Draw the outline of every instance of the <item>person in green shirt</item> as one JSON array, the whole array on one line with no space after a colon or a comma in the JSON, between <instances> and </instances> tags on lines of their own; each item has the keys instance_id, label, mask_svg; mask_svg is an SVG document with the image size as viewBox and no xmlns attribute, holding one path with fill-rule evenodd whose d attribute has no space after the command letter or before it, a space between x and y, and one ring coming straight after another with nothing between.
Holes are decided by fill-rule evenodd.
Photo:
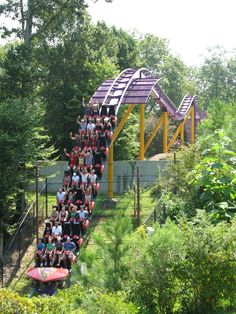
<instances>
[{"instance_id":1,"label":"person in green shirt","mask_svg":"<svg viewBox=\"0 0 236 314\"><path fill-rule=\"evenodd\" d=\"M44 259L45 263L46 261L47 266L52 266L53 258L54 253L55 245L52 241L52 237L50 236L49 235L48 242L46 245L46 249Z\"/></svg>"}]
</instances>

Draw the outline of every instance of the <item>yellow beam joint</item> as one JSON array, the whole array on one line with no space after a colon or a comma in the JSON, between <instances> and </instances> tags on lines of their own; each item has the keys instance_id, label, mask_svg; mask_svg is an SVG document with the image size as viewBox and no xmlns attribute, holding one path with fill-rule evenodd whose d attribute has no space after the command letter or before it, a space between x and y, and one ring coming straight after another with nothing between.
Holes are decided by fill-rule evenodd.
<instances>
[{"instance_id":1,"label":"yellow beam joint","mask_svg":"<svg viewBox=\"0 0 236 314\"><path fill-rule=\"evenodd\" d=\"M109 148L108 159L108 198L111 199L113 198L113 146L112 144Z\"/></svg>"},{"instance_id":2,"label":"yellow beam joint","mask_svg":"<svg viewBox=\"0 0 236 314\"><path fill-rule=\"evenodd\" d=\"M148 148L155 136L157 132L161 126L163 122L163 114L158 121L156 125L148 139L144 147L144 152L145 154Z\"/></svg>"},{"instance_id":3,"label":"yellow beam joint","mask_svg":"<svg viewBox=\"0 0 236 314\"><path fill-rule=\"evenodd\" d=\"M167 112L163 112L163 153L166 153L168 150L168 119Z\"/></svg>"},{"instance_id":4,"label":"yellow beam joint","mask_svg":"<svg viewBox=\"0 0 236 314\"><path fill-rule=\"evenodd\" d=\"M195 110L194 105L191 109L191 143L194 144L195 140Z\"/></svg>"},{"instance_id":5,"label":"yellow beam joint","mask_svg":"<svg viewBox=\"0 0 236 314\"><path fill-rule=\"evenodd\" d=\"M145 111L145 106L146 105L142 104L140 106L140 143L139 156L139 160L144 160L144 137L145 121L145 115L144 117Z\"/></svg>"},{"instance_id":6,"label":"yellow beam joint","mask_svg":"<svg viewBox=\"0 0 236 314\"><path fill-rule=\"evenodd\" d=\"M126 122L130 114L135 106L135 104L130 104L125 114L121 120L112 137L112 140L111 145L114 144L115 141L119 135L124 126L124 125Z\"/></svg>"}]
</instances>

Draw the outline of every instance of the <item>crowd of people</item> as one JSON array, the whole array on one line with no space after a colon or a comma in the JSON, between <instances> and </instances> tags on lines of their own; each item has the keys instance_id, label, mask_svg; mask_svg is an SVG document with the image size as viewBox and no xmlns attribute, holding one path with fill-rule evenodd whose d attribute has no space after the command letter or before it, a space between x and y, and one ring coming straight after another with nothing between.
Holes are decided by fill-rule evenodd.
<instances>
[{"instance_id":1,"label":"crowd of people","mask_svg":"<svg viewBox=\"0 0 236 314\"><path fill-rule=\"evenodd\" d=\"M72 264L76 258L75 252L79 250L83 242L85 233L90 221L95 201L99 187L99 181L102 177L104 166L107 156L108 149L116 124L115 110L112 106L108 108L104 106L100 108L99 103L85 104L85 113L82 118L78 117L77 122L79 126L77 134L70 133L70 137L73 142L73 150L69 152L64 148L65 155L68 159L68 169L65 171L62 186L56 194L56 204L52 209L51 217L45 221L45 228L43 236L37 245L35 255L35 267L45 266L62 267L70 269Z\"/></svg>"}]
</instances>

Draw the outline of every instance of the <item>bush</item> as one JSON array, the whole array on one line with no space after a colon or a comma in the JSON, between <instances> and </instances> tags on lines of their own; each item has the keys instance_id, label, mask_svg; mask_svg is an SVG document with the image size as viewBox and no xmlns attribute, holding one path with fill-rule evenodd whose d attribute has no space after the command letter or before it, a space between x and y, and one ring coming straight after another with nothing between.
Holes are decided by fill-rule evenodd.
<instances>
[{"instance_id":1,"label":"bush","mask_svg":"<svg viewBox=\"0 0 236 314\"><path fill-rule=\"evenodd\" d=\"M224 303L233 306L236 295L236 261L235 257L236 241L236 219L230 224L222 222L215 226L211 224L205 212L203 211L198 211L196 217L189 221L182 219L178 225L168 220L166 224L161 228L158 224L154 232L150 238L142 239L136 233L136 240L130 241L130 249L124 262L128 271L125 281L131 301L138 305L143 313L213 313L214 311L221 310Z\"/></svg>"}]
</instances>

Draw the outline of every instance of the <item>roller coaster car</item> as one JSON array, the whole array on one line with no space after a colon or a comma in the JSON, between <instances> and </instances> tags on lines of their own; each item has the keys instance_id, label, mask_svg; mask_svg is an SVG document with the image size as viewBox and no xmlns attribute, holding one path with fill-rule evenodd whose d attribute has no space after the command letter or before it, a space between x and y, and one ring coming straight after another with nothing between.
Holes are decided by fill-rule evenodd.
<instances>
[{"instance_id":1,"label":"roller coaster car","mask_svg":"<svg viewBox=\"0 0 236 314\"><path fill-rule=\"evenodd\" d=\"M69 274L69 273L68 269L63 268L45 267L32 267L34 268L30 268L27 272L26 275L33 280L44 283L55 281L65 281Z\"/></svg>"}]
</instances>

